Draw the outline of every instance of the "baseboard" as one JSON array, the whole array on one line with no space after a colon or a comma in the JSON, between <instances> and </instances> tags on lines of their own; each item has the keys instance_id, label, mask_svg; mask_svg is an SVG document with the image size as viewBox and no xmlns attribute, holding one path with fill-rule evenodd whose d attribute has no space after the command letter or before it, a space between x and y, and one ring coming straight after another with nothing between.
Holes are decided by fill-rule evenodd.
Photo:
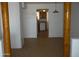
<instances>
[{"instance_id":1,"label":"baseboard","mask_svg":"<svg viewBox=\"0 0 79 59\"><path fill-rule=\"evenodd\" d=\"M62 39L65 37L47 37L50 39L60 39L58 38ZM37 38L23 38L26 39L39 39Z\"/></svg>"},{"instance_id":2,"label":"baseboard","mask_svg":"<svg viewBox=\"0 0 79 59\"><path fill-rule=\"evenodd\" d=\"M36 38L23 38L26 39L38 39Z\"/></svg>"},{"instance_id":3,"label":"baseboard","mask_svg":"<svg viewBox=\"0 0 79 59\"><path fill-rule=\"evenodd\" d=\"M62 39L65 37L48 37L51 39L60 39L58 38Z\"/></svg>"},{"instance_id":4,"label":"baseboard","mask_svg":"<svg viewBox=\"0 0 79 59\"><path fill-rule=\"evenodd\" d=\"M23 37L26 38L37 38L37 36L35 37Z\"/></svg>"}]
</instances>

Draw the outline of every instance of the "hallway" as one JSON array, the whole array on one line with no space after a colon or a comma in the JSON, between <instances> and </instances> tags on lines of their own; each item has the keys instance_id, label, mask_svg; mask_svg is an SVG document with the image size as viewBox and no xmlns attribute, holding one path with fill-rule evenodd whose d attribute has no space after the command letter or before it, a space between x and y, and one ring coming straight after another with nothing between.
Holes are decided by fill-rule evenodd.
<instances>
[{"instance_id":1,"label":"hallway","mask_svg":"<svg viewBox=\"0 0 79 59\"><path fill-rule=\"evenodd\" d=\"M40 31L38 34L38 38L48 38L48 31Z\"/></svg>"},{"instance_id":2,"label":"hallway","mask_svg":"<svg viewBox=\"0 0 79 59\"><path fill-rule=\"evenodd\" d=\"M25 38L24 41L24 47L21 49L13 49L13 57L63 57L63 38L48 38L47 36L47 32L40 32L38 38L36 39L32 38L34 39L27 38L29 39Z\"/></svg>"}]
</instances>

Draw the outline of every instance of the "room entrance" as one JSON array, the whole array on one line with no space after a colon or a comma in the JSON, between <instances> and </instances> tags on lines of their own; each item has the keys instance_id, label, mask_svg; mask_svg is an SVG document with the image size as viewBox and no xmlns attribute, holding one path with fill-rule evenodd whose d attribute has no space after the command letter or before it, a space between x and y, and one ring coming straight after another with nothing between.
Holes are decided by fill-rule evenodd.
<instances>
[{"instance_id":1,"label":"room entrance","mask_svg":"<svg viewBox=\"0 0 79 59\"><path fill-rule=\"evenodd\" d=\"M3 28L4 32L3 30L4 35L2 36L4 36L4 40L3 45L4 43L4 48L7 48L3 50L6 51L3 53L7 56L11 56L12 55L11 51L10 40L10 36L9 25L9 21L8 8L8 3L6 2L5 2L1 3L2 8L1 6L2 10L2 16L3 20L2 18L4 24ZM64 2L64 12L65 10L64 15L64 54L65 58L67 56L69 56L70 44L70 23L71 17L70 19L71 13L71 3L70 2L66 2L65 4ZM33 50L37 52L35 49L33 49ZM47 46L49 47L51 45ZM45 48L44 52L46 50ZM53 40L52 42L54 42ZM54 45L53 43L52 45ZM34 46L32 47L34 48ZM59 47L58 45L57 47ZM31 52L33 52L32 50ZM5 20L6 20L6 21L5 22ZM6 26L7 26L7 27L6 28ZM8 34L8 35L7 36L7 34ZM42 42L42 41L41 40L41 42ZM58 40L58 42L59 42L59 41ZM41 45L42 45L42 44L41 43ZM50 47L50 48L51 48L52 47ZM26 50L26 49L25 48L25 50ZM41 49L40 48L40 50L41 50ZM53 50L53 49L52 48L52 50ZM49 51L50 51L50 50L49 49ZM43 52L43 51L42 50L42 52ZM53 53L54 53L54 52L53 51ZM45 52L45 54L46 54L46 53ZM33 55L34 55L34 54L33 53ZM36 53L36 55L37 55L37 54Z\"/></svg>"},{"instance_id":2,"label":"room entrance","mask_svg":"<svg viewBox=\"0 0 79 59\"><path fill-rule=\"evenodd\" d=\"M36 15L37 13L36 17L37 21L37 37L48 37L48 9L37 9Z\"/></svg>"}]
</instances>

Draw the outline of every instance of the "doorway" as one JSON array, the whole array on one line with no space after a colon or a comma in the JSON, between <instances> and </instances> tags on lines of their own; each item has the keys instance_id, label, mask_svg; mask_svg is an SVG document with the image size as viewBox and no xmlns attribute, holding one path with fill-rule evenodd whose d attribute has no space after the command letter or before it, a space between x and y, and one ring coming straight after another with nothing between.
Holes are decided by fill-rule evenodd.
<instances>
[{"instance_id":1,"label":"doorway","mask_svg":"<svg viewBox=\"0 0 79 59\"><path fill-rule=\"evenodd\" d=\"M37 37L44 37L45 38L46 37L47 39L48 35L48 9L37 9L36 14L37 26Z\"/></svg>"},{"instance_id":2,"label":"doorway","mask_svg":"<svg viewBox=\"0 0 79 59\"><path fill-rule=\"evenodd\" d=\"M64 36L65 38L64 41L67 42L67 39L69 39L69 36L67 34L69 34L70 32L68 30L71 27L68 27L68 26L70 22L66 20L70 20L70 17L66 17L70 15L70 9L69 8L70 8L70 3L65 3L65 6L64 7L65 7L65 10L67 10L68 11L68 13L65 13L65 16L64 17L65 17L65 26L64 26L66 30L64 30L65 34ZM66 52L64 52L64 54L67 54L68 52L67 51L68 49L67 49L67 45L64 46L66 47L66 50L65 50ZM6 8L4 9L3 10L7 11L7 9ZM8 20L8 18L6 18L2 20L6 20L7 19ZM3 15L8 14L8 13L5 13L5 14L3 13ZM9 33L9 32L4 32L4 33ZM8 40L7 38L4 39ZM6 24L8 24L7 21ZM5 47L8 47L5 45ZM6 28L4 30L6 30ZM8 35L7 37L9 37ZM5 51L7 51L7 49ZM4 8L5 6L3 7ZM8 42L8 41L5 41ZM7 48L10 49L10 48ZM52 44L52 45L54 45ZM36 50L34 49L36 51ZM5 4L4 4L5 5ZM4 24L5 24L5 23ZM68 24L68 25L67 24ZM8 26L9 27L9 26ZM66 35L67 35L67 36ZM10 39L9 39L10 40ZM58 41L59 42L59 41ZM4 42L5 43L5 42ZM9 44L10 45L10 44ZM42 44L41 44L42 45ZM57 47L58 47L58 46ZM50 47L51 48L51 47ZM64 48L65 49L65 48ZM25 49L26 50L26 49ZM53 50L53 49L52 50ZM34 54L33 54L34 55ZM65 56L66 56L66 55Z\"/></svg>"}]
</instances>

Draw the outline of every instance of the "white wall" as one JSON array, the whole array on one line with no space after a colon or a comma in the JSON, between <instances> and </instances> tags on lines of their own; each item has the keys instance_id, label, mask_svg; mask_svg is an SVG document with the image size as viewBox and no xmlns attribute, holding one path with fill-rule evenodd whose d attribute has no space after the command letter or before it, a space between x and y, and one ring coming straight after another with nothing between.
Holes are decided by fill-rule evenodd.
<instances>
[{"instance_id":1,"label":"white wall","mask_svg":"<svg viewBox=\"0 0 79 59\"><path fill-rule=\"evenodd\" d=\"M36 15L36 10L38 9L42 9L40 8L45 9L45 8L49 9L48 13L48 17L49 29L49 37L63 37L63 3L57 3L57 7L56 7L59 11L59 13L57 14L53 14L53 12L55 8L55 7L54 3L27 3L26 2L25 7L26 8L22 9L22 13L21 13L23 17L22 16L23 24L23 28L24 38L36 38L37 36L37 28Z\"/></svg>"},{"instance_id":2,"label":"white wall","mask_svg":"<svg viewBox=\"0 0 79 59\"><path fill-rule=\"evenodd\" d=\"M14 48L22 48L22 45L21 34L20 21L20 7L18 2L14 3L16 2L9 2L9 18L10 28L11 42L11 47Z\"/></svg>"},{"instance_id":3,"label":"white wall","mask_svg":"<svg viewBox=\"0 0 79 59\"><path fill-rule=\"evenodd\" d=\"M63 37L63 25L64 21L63 17L64 17L63 11L64 7L63 9L63 3L59 3L58 2L57 7L56 9L60 12L56 14L54 14L53 15L52 10L53 12L55 7L53 5L53 9L51 5L50 9L51 7L52 9L48 11L48 17L49 29L49 37Z\"/></svg>"},{"instance_id":4,"label":"white wall","mask_svg":"<svg viewBox=\"0 0 79 59\"><path fill-rule=\"evenodd\" d=\"M79 13L79 5L78 7L79 3L72 3L72 12L71 16L72 14L71 21L71 37L76 37L77 36L78 38L79 34L79 15L78 17Z\"/></svg>"}]
</instances>

